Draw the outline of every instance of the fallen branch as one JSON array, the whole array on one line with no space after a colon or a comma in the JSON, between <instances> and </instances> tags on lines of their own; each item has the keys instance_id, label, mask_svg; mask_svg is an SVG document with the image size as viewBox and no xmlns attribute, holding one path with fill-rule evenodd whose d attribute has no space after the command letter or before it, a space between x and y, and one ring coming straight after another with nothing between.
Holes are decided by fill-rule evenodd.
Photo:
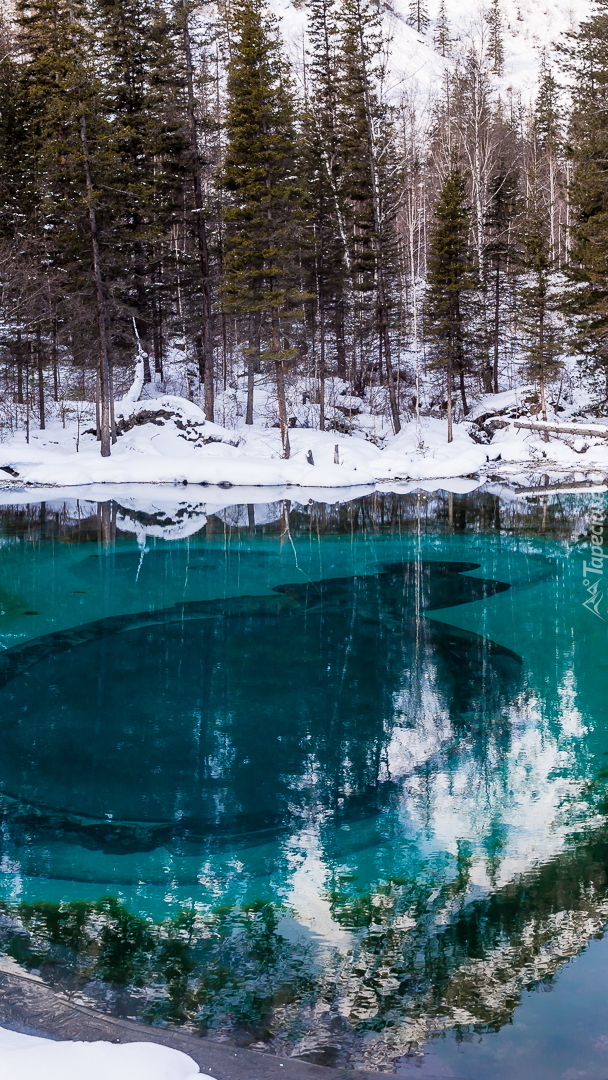
<instances>
[{"instance_id":1,"label":"fallen branch","mask_svg":"<svg viewBox=\"0 0 608 1080\"><path fill-rule=\"evenodd\" d=\"M546 432L552 432L556 434L567 434L608 439L608 428L603 428L583 427L579 425L569 424L563 424L540 421L529 421L515 420L512 425L516 428L521 428L533 431Z\"/></svg>"},{"instance_id":2,"label":"fallen branch","mask_svg":"<svg viewBox=\"0 0 608 1080\"><path fill-rule=\"evenodd\" d=\"M589 480L579 481L574 481L557 482L545 485L536 485L525 487L515 487L516 494L521 495L533 495L537 496L561 492L562 493L567 493L575 491L591 491L599 493L605 492L608 488L606 481L593 481Z\"/></svg>"}]
</instances>

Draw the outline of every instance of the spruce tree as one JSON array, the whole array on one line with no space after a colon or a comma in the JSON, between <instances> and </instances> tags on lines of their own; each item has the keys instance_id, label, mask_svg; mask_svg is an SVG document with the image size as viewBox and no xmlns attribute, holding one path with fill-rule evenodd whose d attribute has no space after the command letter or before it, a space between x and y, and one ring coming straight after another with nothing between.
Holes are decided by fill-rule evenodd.
<instances>
[{"instance_id":1,"label":"spruce tree","mask_svg":"<svg viewBox=\"0 0 608 1080\"><path fill-rule=\"evenodd\" d=\"M149 355L153 326L153 269L157 259L157 248L175 209L181 200L188 144L185 127L179 120L179 107L185 107L183 77L177 57L182 47L179 20L170 21L162 7L153 0L95 0L95 23L99 41L100 69L103 91L102 106L107 116L111 117L115 172L108 200L112 202L112 229L111 244L115 295L119 299L121 319L120 336L128 341L133 335L133 324L144 355L145 381L150 381Z\"/></svg>"},{"instance_id":2,"label":"spruce tree","mask_svg":"<svg viewBox=\"0 0 608 1080\"><path fill-rule=\"evenodd\" d=\"M80 0L20 0L17 10L20 44L25 57L24 83L27 100L28 140L35 171L35 223L37 242L48 266L64 272L64 290L78 296L89 296L97 325L98 351L99 436L102 456L109 456L113 425L113 401L108 313L108 295L101 258L101 227L105 197L114 163L108 142L109 128L100 105L100 88L91 62L95 54L87 13Z\"/></svg>"},{"instance_id":3,"label":"spruce tree","mask_svg":"<svg viewBox=\"0 0 608 1080\"><path fill-rule=\"evenodd\" d=\"M196 103L192 37L190 26L188 0L182 0L181 8L182 38L185 72L190 172L193 184L195 229L201 288L201 328L196 340L200 341L201 360L199 371L204 381L205 395L205 415L208 420L214 421L214 366L212 320L212 292L210 258L207 228L201 153L199 142L199 126Z\"/></svg>"},{"instance_id":4,"label":"spruce tree","mask_svg":"<svg viewBox=\"0 0 608 1080\"><path fill-rule=\"evenodd\" d=\"M513 236L514 227L520 207L518 176L514 162L499 160L490 181L488 195L488 208L485 225L486 241L484 262L489 279L488 284L491 297L491 328L490 333L491 377L483 380L485 387L495 393L499 393L499 367L500 345L504 337L502 322L503 294L503 279L510 264L511 271L516 263L516 247Z\"/></svg>"},{"instance_id":5,"label":"spruce tree","mask_svg":"<svg viewBox=\"0 0 608 1080\"><path fill-rule=\"evenodd\" d=\"M568 140L572 171L570 194L573 212L569 274L573 286L564 301L572 320L575 347L580 349L587 367L592 373L600 376L604 386L603 401L608 402L608 112L606 108L608 89L608 0L596 0L592 15L583 21L564 49L566 64L574 81L572 113Z\"/></svg>"},{"instance_id":6,"label":"spruce tree","mask_svg":"<svg viewBox=\"0 0 608 1080\"><path fill-rule=\"evenodd\" d=\"M394 227L397 174L392 116L380 92L384 76L383 53L383 30L378 10L365 0L344 0L340 15L341 71L339 116L344 173L343 183L350 237L353 320L353 351L352 378L357 391L362 392L365 383L364 360L368 327L378 336L379 368L385 368L392 424L395 432L400 430L399 403L393 364L390 328L392 311L392 277L395 271L394 246ZM357 351L361 358L357 366Z\"/></svg>"},{"instance_id":7,"label":"spruce tree","mask_svg":"<svg viewBox=\"0 0 608 1080\"><path fill-rule=\"evenodd\" d=\"M407 20L408 24L414 28L417 33L425 33L430 25L430 20L427 9L423 0L410 0Z\"/></svg>"},{"instance_id":8,"label":"spruce tree","mask_svg":"<svg viewBox=\"0 0 608 1080\"><path fill-rule=\"evenodd\" d=\"M292 328L301 315L303 295L298 276L298 240L302 194L298 178L298 149L294 124L293 96L276 23L261 0L241 0L232 10L233 37L230 54L223 185L228 197L225 215L224 301L227 311L248 321L248 397L246 422L253 423L253 376L263 362L270 362L275 370L278 410L284 457L290 456L285 388L285 369L298 353L290 341Z\"/></svg>"},{"instance_id":9,"label":"spruce tree","mask_svg":"<svg viewBox=\"0 0 608 1080\"><path fill-rule=\"evenodd\" d=\"M556 151L563 140L563 108L560 108L559 93L559 86L547 59L546 53L542 53L538 89L534 106L534 113L533 117L535 138L538 146L542 151Z\"/></svg>"},{"instance_id":10,"label":"spruce tree","mask_svg":"<svg viewBox=\"0 0 608 1080\"><path fill-rule=\"evenodd\" d=\"M504 55L503 28L501 4L500 0L492 0L491 6L487 15L487 19L489 27L488 54L491 61L494 74L501 76L504 70Z\"/></svg>"},{"instance_id":11,"label":"spruce tree","mask_svg":"<svg viewBox=\"0 0 608 1080\"><path fill-rule=\"evenodd\" d=\"M467 205L465 181L460 168L453 166L445 179L436 206L428 253L427 291L424 304L424 332L430 346L433 366L445 372L447 405L447 438L450 443L453 438L453 401L454 377L458 377L463 413L468 413L465 378L467 372L466 325L471 295L476 283L469 253L470 212Z\"/></svg>"},{"instance_id":12,"label":"spruce tree","mask_svg":"<svg viewBox=\"0 0 608 1080\"><path fill-rule=\"evenodd\" d=\"M560 344L555 320L556 300L552 287L552 274L554 270L554 262L551 255L549 215L538 180L533 176L523 218L521 233L521 264L525 275L519 291L520 311L520 325L523 332L523 343L525 360L524 371L525 377L536 382L539 389L542 420L547 420L547 386L557 375L562 365L560 357Z\"/></svg>"},{"instance_id":13,"label":"spruce tree","mask_svg":"<svg viewBox=\"0 0 608 1080\"><path fill-rule=\"evenodd\" d=\"M560 220L560 210L566 197L566 176L563 158L563 107L560 107L560 94L557 82L544 54L541 60L539 86L532 118L532 136L538 174L548 193L548 208L550 228L551 254L556 260L556 266L560 266L563 237L563 224Z\"/></svg>"},{"instance_id":14,"label":"spruce tree","mask_svg":"<svg viewBox=\"0 0 608 1080\"><path fill-rule=\"evenodd\" d=\"M447 15L445 0L440 0L440 4L437 21L435 25L434 42L435 48L444 58L450 54L451 42L450 30Z\"/></svg>"},{"instance_id":15,"label":"spruce tree","mask_svg":"<svg viewBox=\"0 0 608 1080\"><path fill-rule=\"evenodd\" d=\"M319 383L320 427L325 426L325 382L328 335L333 334L337 373L343 380L347 377L344 329L345 283L351 280L350 244L347 232L344 189L345 167L342 152L338 111L339 92L338 30L334 0L308 0L308 35L310 43L310 60L306 71L307 95L303 129L303 143L307 196L309 201L314 238L311 290L316 293L319 336Z\"/></svg>"}]
</instances>

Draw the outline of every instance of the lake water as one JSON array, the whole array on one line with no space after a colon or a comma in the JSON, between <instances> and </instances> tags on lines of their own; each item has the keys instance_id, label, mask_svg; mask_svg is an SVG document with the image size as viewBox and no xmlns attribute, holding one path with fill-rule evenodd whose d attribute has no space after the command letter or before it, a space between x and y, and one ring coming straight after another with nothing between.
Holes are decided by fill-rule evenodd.
<instances>
[{"instance_id":1,"label":"lake water","mask_svg":"<svg viewBox=\"0 0 608 1080\"><path fill-rule=\"evenodd\" d=\"M606 495L574 491L370 494L335 504L281 500L230 504L233 493L188 488L128 493L94 504L87 496L8 504L0 508L0 901L0 941L7 955L57 986L119 1013L192 1025L212 1035L325 1063L396 1069L401 1076L462 1076L477 1080L608 1080L608 959L602 938L608 918L608 590L603 589Z\"/></svg>"}]
</instances>

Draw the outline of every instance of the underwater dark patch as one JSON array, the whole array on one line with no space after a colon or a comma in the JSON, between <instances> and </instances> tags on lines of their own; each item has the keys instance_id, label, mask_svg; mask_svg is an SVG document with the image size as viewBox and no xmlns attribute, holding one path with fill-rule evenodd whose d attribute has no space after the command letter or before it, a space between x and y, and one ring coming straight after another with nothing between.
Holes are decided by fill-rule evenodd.
<instances>
[{"instance_id":1,"label":"underwater dark patch","mask_svg":"<svg viewBox=\"0 0 608 1080\"><path fill-rule=\"evenodd\" d=\"M212 843L277 833L312 811L342 818L378 813L395 792L383 762L395 726L416 726L416 686L433 684L436 701L450 713L456 735L470 727L497 723L521 682L521 658L488 639L422 617L425 611L484 600L509 587L501 582L463 576L478 564L428 561L390 564L381 573L276 587L273 595L182 603L164 609L103 619L49 635L9 650L0 657L0 791L7 797L6 814L35 832L45 827L88 846L119 852L146 850L179 837ZM395 707L404 696L411 704L411 718Z\"/></svg>"}]
</instances>

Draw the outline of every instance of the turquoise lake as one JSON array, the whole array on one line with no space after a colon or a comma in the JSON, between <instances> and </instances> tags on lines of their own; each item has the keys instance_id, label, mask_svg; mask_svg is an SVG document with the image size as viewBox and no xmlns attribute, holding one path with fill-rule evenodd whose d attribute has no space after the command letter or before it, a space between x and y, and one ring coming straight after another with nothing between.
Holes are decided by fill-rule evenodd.
<instances>
[{"instance_id":1,"label":"turquoise lake","mask_svg":"<svg viewBox=\"0 0 608 1080\"><path fill-rule=\"evenodd\" d=\"M102 1008L156 1022L183 1022L208 1034L326 1064L397 1070L400 1076L468 1077L472 1080L608 1080L608 765L608 588L603 588L607 495L581 491L517 493L491 487L460 495L444 492L364 495L336 504L284 500L241 504L187 488L146 505L141 491L98 504L83 496L0 505L0 947L13 961Z\"/></svg>"}]
</instances>

